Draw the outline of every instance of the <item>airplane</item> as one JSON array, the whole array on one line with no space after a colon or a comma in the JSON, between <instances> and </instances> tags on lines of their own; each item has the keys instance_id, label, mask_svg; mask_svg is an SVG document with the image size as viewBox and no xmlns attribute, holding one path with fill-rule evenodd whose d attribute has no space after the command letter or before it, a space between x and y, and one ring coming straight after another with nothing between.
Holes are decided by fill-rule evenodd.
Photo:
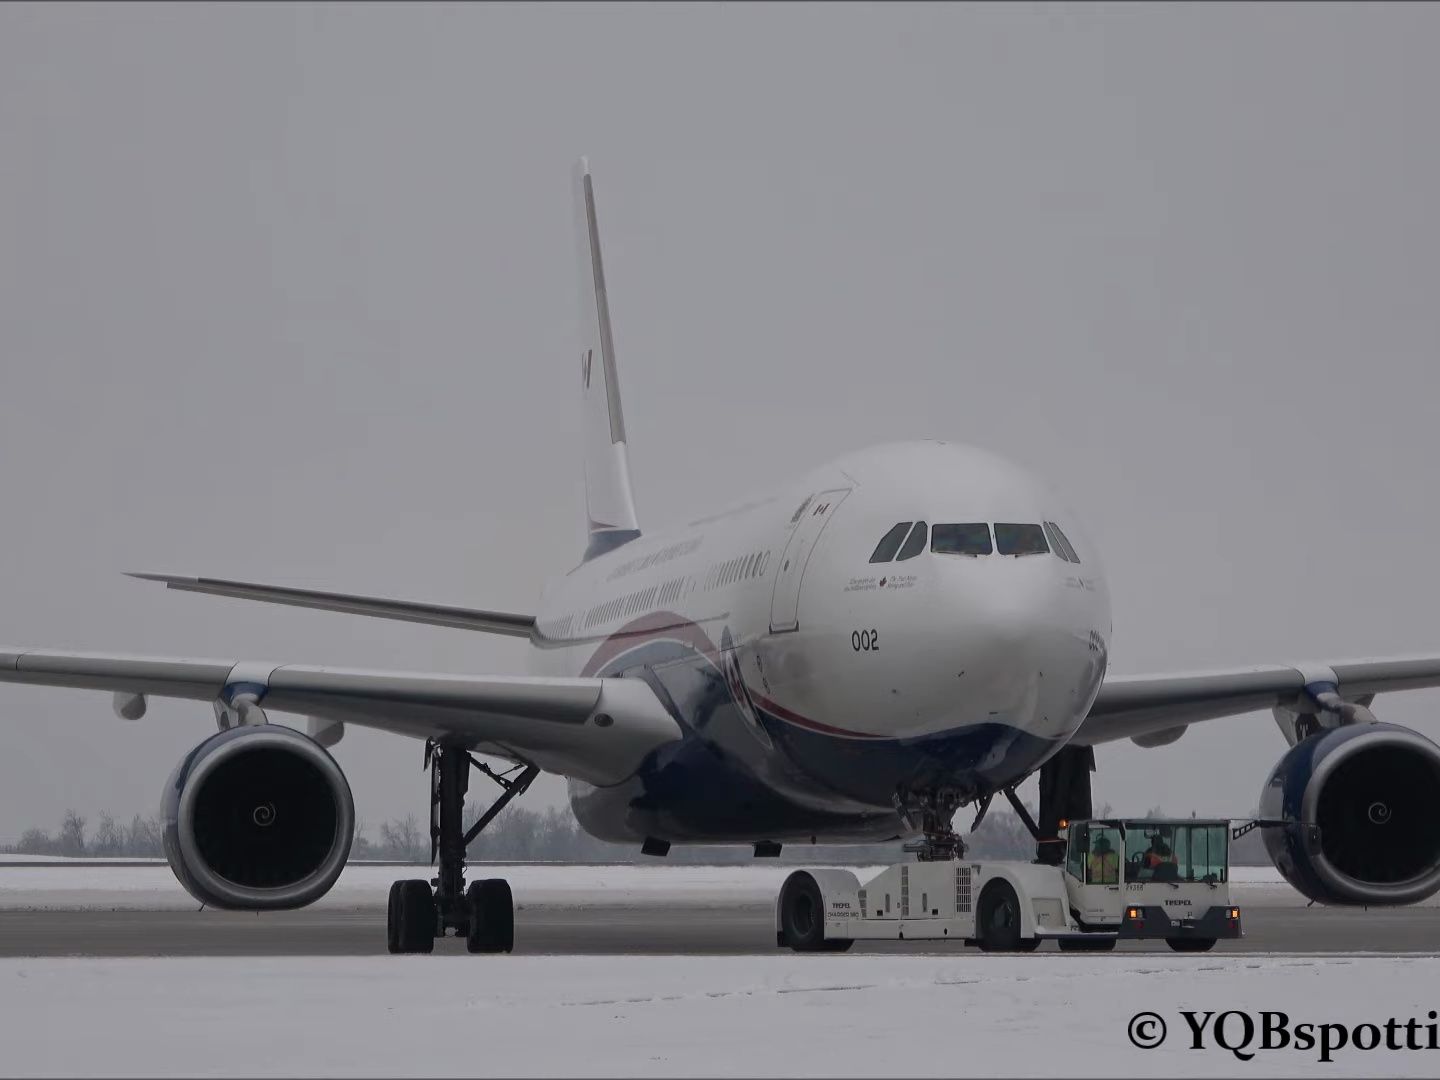
<instances>
[{"instance_id":1,"label":"airplane","mask_svg":"<svg viewBox=\"0 0 1440 1080\"><path fill-rule=\"evenodd\" d=\"M854 451L767 491L662 531L642 530L635 506L591 174L582 157L575 182L581 321L580 364L587 536L580 562L547 584L533 613L520 614L200 577L136 573L172 589L526 638L533 673L523 676L451 674L0 648L0 681L111 691L117 715L136 721L156 695L208 704L218 729L183 757L163 789L164 851L177 878L196 899L215 908L265 910L304 907L328 892L348 859L355 819L349 783L328 750L354 724L422 739L430 771L433 880L395 881L387 905L389 951L427 954L451 930L475 953L510 952L514 942L513 895L503 878L465 882L465 848L542 771L566 776L573 813L588 832L662 857L672 844L748 843L759 857L778 855L783 842L858 842L919 836L908 847L923 860L963 856L953 820L960 807L977 807L976 823L998 793L1009 799L1037 837L1037 860L1055 863L1061 820L1090 816L1094 746L1127 738L1146 748L1171 744L1196 722L1270 709L1288 745L1261 793L1266 848L1284 877L1310 899L1336 904L1411 904L1440 891L1440 747L1415 731L1378 721L1369 709L1377 693L1440 686L1440 655L1271 665L1178 674L1117 676L1106 673L1113 624L1103 563L1072 510L1034 474L988 451L945 441L900 442ZM498 784L497 799L468 831L461 816L474 772ZM1015 796L1016 785L1039 772L1038 822ZM269 721L272 713L306 718L303 729Z\"/></svg>"}]
</instances>

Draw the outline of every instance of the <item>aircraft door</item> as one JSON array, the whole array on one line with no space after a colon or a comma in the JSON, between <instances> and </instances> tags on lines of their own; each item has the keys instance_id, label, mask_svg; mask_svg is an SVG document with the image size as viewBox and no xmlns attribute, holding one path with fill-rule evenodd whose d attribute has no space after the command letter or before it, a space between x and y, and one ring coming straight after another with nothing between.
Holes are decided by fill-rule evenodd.
<instances>
[{"instance_id":1,"label":"aircraft door","mask_svg":"<svg viewBox=\"0 0 1440 1080\"><path fill-rule=\"evenodd\" d=\"M819 535L845 497L850 493L850 489L832 489L818 493L807 500L798 511L796 524L782 554L772 597L770 628L773 633L798 630L798 598L804 571Z\"/></svg>"}]
</instances>

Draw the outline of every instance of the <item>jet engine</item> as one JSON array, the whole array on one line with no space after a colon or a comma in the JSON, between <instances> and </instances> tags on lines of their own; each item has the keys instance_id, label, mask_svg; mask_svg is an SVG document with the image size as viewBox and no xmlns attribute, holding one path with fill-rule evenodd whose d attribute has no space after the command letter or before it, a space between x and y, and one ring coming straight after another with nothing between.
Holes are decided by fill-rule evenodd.
<instances>
[{"instance_id":1,"label":"jet engine","mask_svg":"<svg viewBox=\"0 0 1440 1080\"><path fill-rule=\"evenodd\" d=\"M1345 725L1298 741L1278 762L1261 794L1261 818L1287 823L1265 827L1264 838L1269 856L1288 882L1310 899L1327 904L1388 905L1416 903L1440 890L1440 747L1412 730L1383 723Z\"/></svg>"},{"instance_id":2,"label":"jet engine","mask_svg":"<svg viewBox=\"0 0 1440 1080\"><path fill-rule=\"evenodd\" d=\"M343 772L325 749L298 731L278 725L262 724L233 727L203 741L180 762L167 784L161 803L166 857L179 882L201 903L219 908L253 910L299 908L328 893L345 865L353 839L354 815L352 793Z\"/></svg>"}]
</instances>

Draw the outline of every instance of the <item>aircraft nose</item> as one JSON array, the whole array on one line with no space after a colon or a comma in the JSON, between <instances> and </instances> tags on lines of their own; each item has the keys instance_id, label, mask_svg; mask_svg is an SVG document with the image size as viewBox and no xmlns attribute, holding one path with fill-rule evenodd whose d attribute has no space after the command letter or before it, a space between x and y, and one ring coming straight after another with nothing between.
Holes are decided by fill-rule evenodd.
<instances>
[{"instance_id":1,"label":"aircraft nose","mask_svg":"<svg viewBox=\"0 0 1440 1080\"><path fill-rule=\"evenodd\" d=\"M960 600L960 659L966 669L966 679L976 691L983 690L993 712L1028 711L1042 691L1047 674L1057 678L1068 665L1072 634L1066 625L1056 583L1047 575L1033 574L1023 567L1014 567L1019 573L995 577L966 590Z\"/></svg>"},{"instance_id":2,"label":"aircraft nose","mask_svg":"<svg viewBox=\"0 0 1440 1080\"><path fill-rule=\"evenodd\" d=\"M1017 650L1028 651L1053 627L1055 616L1055 588L1052 582L1039 580L1036 575L1021 574L986 581L968 592L964 603L969 609L967 620L997 655L1011 655Z\"/></svg>"},{"instance_id":3,"label":"aircraft nose","mask_svg":"<svg viewBox=\"0 0 1440 1080\"><path fill-rule=\"evenodd\" d=\"M1098 682L1104 663L1092 647L1090 608L1044 563L1020 560L993 568L1000 572L957 586L955 625L959 626L957 662L962 669L966 712L974 721L1000 723L1046 739L1063 737L1078 724Z\"/></svg>"}]
</instances>

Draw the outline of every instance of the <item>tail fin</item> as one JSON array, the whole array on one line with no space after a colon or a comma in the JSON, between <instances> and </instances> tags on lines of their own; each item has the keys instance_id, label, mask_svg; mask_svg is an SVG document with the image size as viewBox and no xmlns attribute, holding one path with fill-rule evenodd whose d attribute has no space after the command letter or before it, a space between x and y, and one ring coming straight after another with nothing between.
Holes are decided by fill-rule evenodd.
<instances>
[{"instance_id":1,"label":"tail fin","mask_svg":"<svg viewBox=\"0 0 1440 1080\"><path fill-rule=\"evenodd\" d=\"M640 535L631 487L626 440L600 249L593 188L587 160L581 157L576 168L577 231L580 278L581 325L581 372L583 380L583 409L586 503L589 540L583 559L588 560L631 541Z\"/></svg>"}]
</instances>

